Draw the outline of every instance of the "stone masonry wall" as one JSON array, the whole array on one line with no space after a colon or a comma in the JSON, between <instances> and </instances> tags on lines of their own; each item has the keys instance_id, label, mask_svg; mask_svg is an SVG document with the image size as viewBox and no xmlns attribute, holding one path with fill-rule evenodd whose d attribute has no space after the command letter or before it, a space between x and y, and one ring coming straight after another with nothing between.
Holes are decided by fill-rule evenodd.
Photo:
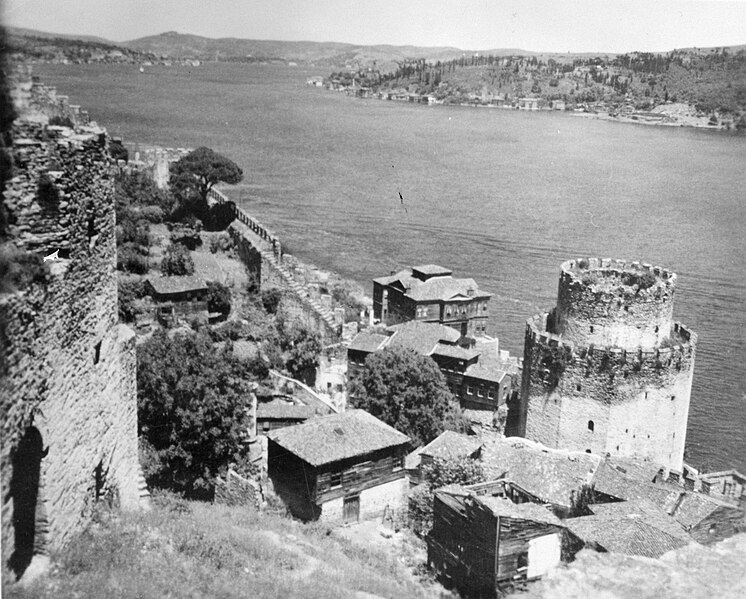
<instances>
[{"instance_id":1,"label":"stone masonry wall","mask_svg":"<svg viewBox=\"0 0 746 599\"><path fill-rule=\"evenodd\" d=\"M283 250L279 238L255 219L239 208L235 207L236 220L230 225L228 232L236 245L239 256L249 270L259 289L279 288L287 292L283 300L283 307L290 317L300 321L320 334L324 343L333 343L341 333L342 322L328 309L323 306L314 298L311 290L305 285L297 280L283 264ZM211 200L220 203L227 203L231 201L218 190L213 189L208 193Z\"/></svg>"},{"instance_id":2,"label":"stone masonry wall","mask_svg":"<svg viewBox=\"0 0 746 599\"><path fill-rule=\"evenodd\" d=\"M697 335L678 323L671 323L667 337L659 343L627 349L621 346L589 343L589 333L574 334L578 330L567 326L563 335L556 334L559 310L577 315L594 311L587 305L595 301L596 293L587 296L574 289L575 301L581 306L571 306L567 299L573 294L562 292L577 285L567 285L565 263L560 284L560 296L565 303L552 313L534 317L528 321L526 330L519 421L519 434L549 446L615 456L637 456L653 460L674 470L682 469ZM589 322L596 322L593 334L599 329L616 328L619 316L623 322L618 331L627 327L627 311L613 312L603 297L598 303L600 315L597 320L577 318L584 331L589 331ZM663 308L657 311L651 306L647 314L661 327L672 310L672 286L658 297ZM657 292L653 291L651 297L627 303L638 308L641 303L650 307ZM669 272L664 279L672 284L676 276ZM661 329L647 327L653 335L658 335Z\"/></svg>"},{"instance_id":3,"label":"stone masonry wall","mask_svg":"<svg viewBox=\"0 0 746 599\"><path fill-rule=\"evenodd\" d=\"M0 295L0 420L2 424L1 467L3 568L18 551L18 515L29 508L37 521L35 546L57 551L87 523L96 500L107 498L127 509L138 506L138 469L135 337L130 329L118 324L113 191L105 131L83 127L75 130L19 121L14 125L13 174L3 198L10 217L8 245L43 256L65 248L66 259L50 262L46 280ZM22 504L17 482L25 466L21 440L31 432L40 435L42 447L37 509Z\"/></svg>"},{"instance_id":4,"label":"stone masonry wall","mask_svg":"<svg viewBox=\"0 0 746 599\"><path fill-rule=\"evenodd\" d=\"M640 263L611 260L588 259L584 261L571 260L562 264L558 293L558 298L552 332L559 334L577 344L615 346L631 349L655 347L670 335L673 316L673 305L676 275L662 268ZM642 275L648 275L656 282L648 288L625 284L637 279Z\"/></svg>"}]
</instances>

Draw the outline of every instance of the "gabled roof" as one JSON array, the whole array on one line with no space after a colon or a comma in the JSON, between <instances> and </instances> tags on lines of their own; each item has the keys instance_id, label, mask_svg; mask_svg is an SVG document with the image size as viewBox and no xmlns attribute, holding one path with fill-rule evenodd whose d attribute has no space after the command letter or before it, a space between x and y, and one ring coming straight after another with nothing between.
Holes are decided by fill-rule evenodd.
<instances>
[{"instance_id":1,"label":"gabled roof","mask_svg":"<svg viewBox=\"0 0 746 599\"><path fill-rule=\"evenodd\" d=\"M393 275L374 279L374 282L383 286L395 286L402 290L406 296L416 301L444 301L461 299L490 298L492 294L479 290L477 283L472 278L456 279L451 276L450 270L434 265L425 265L413 268L428 278L423 280L415 275L412 268L405 269Z\"/></svg>"},{"instance_id":2,"label":"gabled roof","mask_svg":"<svg viewBox=\"0 0 746 599\"><path fill-rule=\"evenodd\" d=\"M389 336L384 334L362 331L355 336L348 346L348 350L361 351L372 353L383 347L389 341Z\"/></svg>"},{"instance_id":3,"label":"gabled roof","mask_svg":"<svg viewBox=\"0 0 746 599\"><path fill-rule=\"evenodd\" d=\"M700 493L690 492L683 492L672 515L675 520L688 529L700 523L714 512L722 508L737 511L742 511L737 507L728 503Z\"/></svg>"},{"instance_id":4,"label":"gabled roof","mask_svg":"<svg viewBox=\"0 0 746 599\"><path fill-rule=\"evenodd\" d=\"M148 278L147 280L153 288L157 294L162 295L175 294L193 291L207 291L207 287L204 281L198 277L192 276L171 276L157 277L153 276Z\"/></svg>"},{"instance_id":5,"label":"gabled roof","mask_svg":"<svg viewBox=\"0 0 746 599\"><path fill-rule=\"evenodd\" d=\"M527 520L551 524L558 526L563 526L562 522L548 509L540 504L528 502L519 504L513 503L510 499L501 497L483 496L476 499L488 507L496 516L507 518Z\"/></svg>"},{"instance_id":6,"label":"gabled roof","mask_svg":"<svg viewBox=\"0 0 746 599\"><path fill-rule=\"evenodd\" d=\"M437 343L431 352L431 355L436 355L468 361L472 360L480 356L480 351L473 349L469 349L454 345L450 345L441 343Z\"/></svg>"},{"instance_id":7,"label":"gabled roof","mask_svg":"<svg viewBox=\"0 0 746 599\"><path fill-rule=\"evenodd\" d=\"M587 543L591 542L596 543L608 551L630 555L657 558L671 550L687 545L690 541L682 538L658 527L642 514L628 514L626 515L597 515L566 519L563 523L571 532Z\"/></svg>"},{"instance_id":8,"label":"gabled roof","mask_svg":"<svg viewBox=\"0 0 746 599\"><path fill-rule=\"evenodd\" d=\"M404 445L410 442L408 437L363 410L353 409L341 413L317 418L298 425L284 428L269 432L267 436L274 442L313 466L319 466L350 458L362 456L382 449Z\"/></svg>"},{"instance_id":9,"label":"gabled roof","mask_svg":"<svg viewBox=\"0 0 746 599\"><path fill-rule=\"evenodd\" d=\"M451 431L445 431L440 435L421 449L419 453L433 458L448 459L456 459L470 456L476 452L482 446L482 442L477 436L470 436Z\"/></svg>"},{"instance_id":10,"label":"gabled roof","mask_svg":"<svg viewBox=\"0 0 746 599\"><path fill-rule=\"evenodd\" d=\"M454 329L437 323L430 323L418 321L410 321L388 327L393 333L386 346L403 346L411 348L423 355L430 355L440 342L455 343L460 337L460 333Z\"/></svg>"},{"instance_id":11,"label":"gabled roof","mask_svg":"<svg viewBox=\"0 0 746 599\"><path fill-rule=\"evenodd\" d=\"M486 478L508 480L521 489L543 501L566 507L571 507L571 494L590 482L600 460L599 456L582 452L551 449L523 438L511 437L486 441L482 449L482 462Z\"/></svg>"}]
</instances>

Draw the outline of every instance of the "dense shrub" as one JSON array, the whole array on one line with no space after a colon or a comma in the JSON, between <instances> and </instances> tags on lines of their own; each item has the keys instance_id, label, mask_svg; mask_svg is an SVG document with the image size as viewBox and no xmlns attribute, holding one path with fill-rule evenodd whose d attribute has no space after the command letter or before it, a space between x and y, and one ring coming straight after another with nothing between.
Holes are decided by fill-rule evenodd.
<instances>
[{"instance_id":1,"label":"dense shrub","mask_svg":"<svg viewBox=\"0 0 746 599\"><path fill-rule=\"evenodd\" d=\"M298 379L311 386L315 384L316 371L319 361L319 357L322 348L320 335L295 321L290 327L282 322L280 328L280 342L285 355L285 367L292 377Z\"/></svg>"},{"instance_id":2,"label":"dense shrub","mask_svg":"<svg viewBox=\"0 0 746 599\"><path fill-rule=\"evenodd\" d=\"M194 262L188 250L183 245L176 243L172 243L168 247L161 263L161 273L166 276L192 275L194 272Z\"/></svg>"},{"instance_id":3,"label":"dense shrub","mask_svg":"<svg viewBox=\"0 0 746 599\"><path fill-rule=\"evenodd\" d=\"M277 288L271 288L269 289L263 289L260 293L260 301L265 311L270 314L276 314L281 300L282 300L283 292Z\"/></svg>"},{"instance_id":4,"label":"dense shrub","mask_svg":"<svg viewBox=\"0 0 746 599\"><path fill-rule=\"evenodd\" d=\"M9 292L26 289L33 284L46 284L48 277L49 271L41 256L32 252L26 252L9 245L2 245L0 249L0 292Z\"/></svg>"},{"instance_id":5,"label":"dense shrub","mask_svg":"<svg viewBox=\"0 0 746 599\"><path fill-rule=\"evenodd\" d=\"M215 204L211 206L207 212L204 224L207 231L224 231L235 219L235 204L231 202L220 204Z\"/></svg>"},{"instance_id":6,"label":"dense shrub","mask_svg":"<svg viewBox=\"0 0 746 599\"><path fill-rule=\"evenodd\" d=\"M136 316L139 312L137 305L137 301L146 295L146 291L144 282L139 280L128 280L120 277L118 280L118 305L119 319L123 322L130 322L134 321Z\"/></svg>"},{"instance_id":7,"label":"dense shrub","mask_svg":"<svg viewBox=\"0 0 746 599\"><path fill-rule=\"evenodd\" d=\"M180 244L192 251L201 246L202 242L200 233L201 229L201 224L186 224L178 223L171 226L170 240L172 244Z\"/></svg>"},{"instance_id":8,"label":"dense shrub","mask_svg":"<svg viewBox=\"0 0 746 599\"><path fill-rule=\"evenodd\" d=\"M231 293L229 288L218 282L211 282L213 281L207 283L208 288L207 303L209 312L217 312L226 316L230 313L231 305Z\"/></svg>"},{"instance_id":9,"label":"dense shrub","mask_svg":"<svg viewBox=\"0 0 746 599\"><path fill-rule=\"evenodd\" d=\"M164 214L162 208L158 206L145 206L140 209L140 215L142 219L151 223L157 224L163 222L164 218Z\"/></svg>"},{"instance_id":10,"label":"dense shrub","mask_svg":"<svg viewBox=\"0 0 746 599\"><path fill-rule=\"evenodd\" d=\"M421 468L422 484L410 494L408 501L408 522L411 529L420 536L425 536L432 527L434 490L450 484L468 485L484 481L484 473L481 462L466 457L446 459L436 457L430 465Z\"/></svg>"},{"instance_id":11,"label":"dense shrub","mask_svg":"<svg viewBox=\"0 0 746 599\"><path fill-rule=\"evenodd\" d=\"M232 238L226 233L221 233L210 238L210 246L209 248L211 253L217 253L219 252L230 253L236 248Z\"/></svg>"},{"instance_id":12,"label":"dense shrub","mask_svg":"<svg viewBox=\"0 0 746 599\"><path fill-rule=\"evenodd\" d=\"M138 274L143 274L147 273L149 269L148 258L143 253L141 246L131 243L127 243L117 249L117 270ZM147 254L147 248L144 253Z\"/></svg>"},{"instance_id":13,"label":"dense shrub","mask_svg":"<svg viewBox=\"0 0 746 599\"><path fill-rule=\"evenodd\" d=\"M116 141L112 140L109 146L109 152L113 160L123 160L124 162L128 162L129 156L128 150L126 149L120 141Z\"/></svg>"}]
</instances>

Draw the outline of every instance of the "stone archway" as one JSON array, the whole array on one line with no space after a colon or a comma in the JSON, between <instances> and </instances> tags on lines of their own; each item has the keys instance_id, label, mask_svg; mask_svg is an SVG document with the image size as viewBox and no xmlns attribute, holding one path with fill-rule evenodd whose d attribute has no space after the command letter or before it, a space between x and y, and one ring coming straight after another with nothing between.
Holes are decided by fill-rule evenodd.
<instances>
[{"instance_id":1,"label":"stone archway","mask_svg":"<svg viewBox=\"0 0 746 599\"><path fill-rule=\"evenodd\" d=\"M46 454L41 433L33 426L27 428L15 449L12 460L12 476L10 484L10 496L13 502L13 510L12 523L14 531L14 550L7 564L19 579L30 565L34 555L46 554L47 528L42 499L42 461Z\"/></svg>"}]
</instances>

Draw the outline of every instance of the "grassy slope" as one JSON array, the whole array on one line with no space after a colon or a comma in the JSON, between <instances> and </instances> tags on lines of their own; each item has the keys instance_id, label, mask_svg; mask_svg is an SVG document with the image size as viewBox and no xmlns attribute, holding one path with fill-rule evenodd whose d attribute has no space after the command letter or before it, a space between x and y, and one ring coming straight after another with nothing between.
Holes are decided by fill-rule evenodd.
<instances>
[{"instance_id":1,"label":"grassy slope","mask_svg":"<svg viewBox=\"0 0 746 599\"><path fill-rule=\"evenodd\" d=\"M248 509L189 502L161 496L151 512L135 514L103 514L99 522L72 542L65 552L53 558L54 566L51 574L24 589L9 586L2 589L8 599L76 597L137 598L239 597L292 599L368 597L427 597L427 592L395 557L380 550L367 549L345 540L321 525L304 525L277 515L255 513Z\"/></svg>"}]
</instances>

